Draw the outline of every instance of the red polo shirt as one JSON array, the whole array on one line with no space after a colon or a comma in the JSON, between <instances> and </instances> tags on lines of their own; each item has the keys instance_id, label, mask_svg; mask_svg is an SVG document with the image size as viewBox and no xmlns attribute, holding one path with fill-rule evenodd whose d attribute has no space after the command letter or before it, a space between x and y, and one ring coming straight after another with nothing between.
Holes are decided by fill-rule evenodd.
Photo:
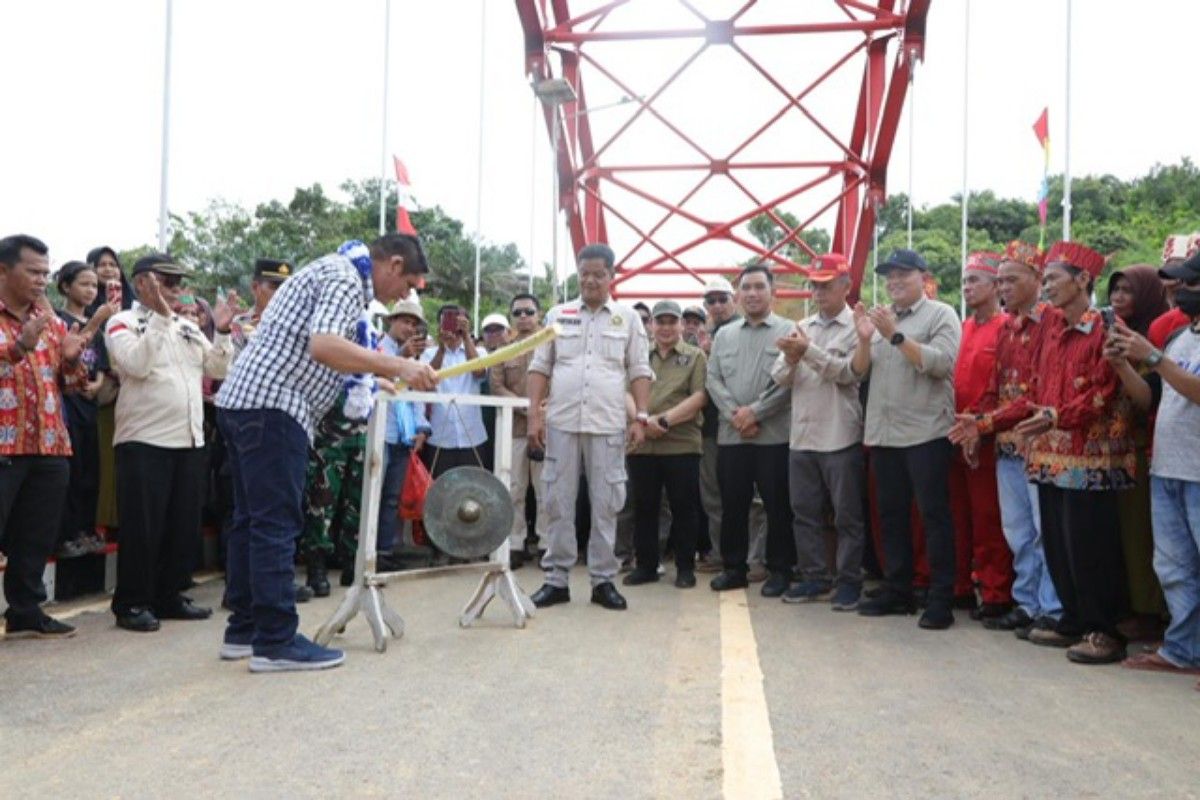
<instances>
[{"instance_id":1,"label":"red polo shirt","mask_svg":"<svg viewBox=\"0 0 1200 800\"><path fill-rule=\"evenodd\" d=\"M998 338L1009 316L1001 311L984 323L979 324L973 314L963 322L961 343L955 367L954 383L956 411L960 413L977 406L983 397L995 372Z\"/></svg>"}]
</instances>

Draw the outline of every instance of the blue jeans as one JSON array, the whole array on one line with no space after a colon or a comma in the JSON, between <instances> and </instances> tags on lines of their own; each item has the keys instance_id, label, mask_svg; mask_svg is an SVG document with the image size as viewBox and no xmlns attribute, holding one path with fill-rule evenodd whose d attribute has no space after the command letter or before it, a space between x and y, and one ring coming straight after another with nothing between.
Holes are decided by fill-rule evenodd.
<instances>
[{"instance_id":1,"label":"blue jeans","mask_svg":"<svg viewBox=\"0 0 1200 800\"><path fill-rule=\"evenodd\" d=\"M235 504L227 538L226 601L231 611L225 635L227 642L253 644L255 654L292 643L298 626L294 588L296 543L303 525L302 500L307 462L308 438L302 426L284 412L270 409L248 410L218 410L218 424L226 442Z\"/></svg>"},{"instance_id":2,"label":"blue jeans","mask_svg":"<svg viewBox=\"0 0 1200 800\"><path fill-rule=\"evenodd\" d=\"M378 523L376 548L377 552L391 552L396 544L397 532L400 523L397 516L400 495L406 475L410 456L411 448L401 443L386 445L386 466L384 475Z\"/></svg>"},{"instance_id":3,"label":"blue jeans","mask_svg":"<svg viewBox=\"0 0 1200 800\"><path fill-rule=\"evenodd\" d=\"M1046 564L1042 540L1037 486L1028 481L1024 459L1010 456L1001 456L997 458L996 472L1003 533L1013 556L1014 580L1012 591L1014 600L1031 618L1048 617L1058 620L1062 613L1062 607Z\"/></svg>"},{"instance_id":4,"label":"blue jeans","mask_svg":"<svg viewBox=\"0 0 1200 800\"><path fill-rule=\"evenodd\" d=\"M1154 567L1162 586L1171 618L1159 654L1179 667L1200 667L1200 483L1151 476L1151 504L1154 538Z\"/></svg>"}]
</instances>

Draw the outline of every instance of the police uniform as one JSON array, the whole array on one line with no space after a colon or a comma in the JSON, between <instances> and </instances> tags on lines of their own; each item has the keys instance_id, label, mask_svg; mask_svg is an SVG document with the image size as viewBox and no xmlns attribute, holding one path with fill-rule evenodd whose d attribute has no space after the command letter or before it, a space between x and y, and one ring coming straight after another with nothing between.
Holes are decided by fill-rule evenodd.
<instances>
[{"instance_id":1,"label":"police uniform","mask_svg":"<svg viewBox=\"0 0 1200 800\"><path fill-rule=\"evenodd\" d=\"M538 349L528 370L547 376L551 385L546 410L546 452L542 476L546 493L548 547L542 562L548 586L567 587L569 571L577 559L574 517L581 467L587 480L593 518L587 560L593 587L613 580L620 565L614 553L616 517L625 502L626 489L625 436L627 425L625 397L628 383L638 378L653 379L648 359L648 343L638 315L632 309L611 299L592 312L580 299L552 308L547 316L547 324L560 326L558 337Z\"/></svg>"}]
</instances>

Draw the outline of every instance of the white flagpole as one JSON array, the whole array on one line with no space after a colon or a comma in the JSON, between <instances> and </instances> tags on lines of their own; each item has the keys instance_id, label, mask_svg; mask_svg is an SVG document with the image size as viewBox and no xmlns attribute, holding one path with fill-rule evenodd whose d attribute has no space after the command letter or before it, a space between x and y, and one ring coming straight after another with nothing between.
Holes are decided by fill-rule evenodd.
<instances>
[{"instance_id":1,"label":"white flagpole","mask_svg":"<svg viewBox=\"0 0 1200 800\"><path fill-rule=\"evenodd\" d=\"M1071 177L1070 160L1071 138L1071 76L1072 0L1066 0L1066 34L1065 101L1064 173L1063 216L1063 241L1071 241Z\"/></svg>"},{"instance_id":2,"label":"white flagpole","mask_svg":"<svg viewBox=\"0 0 1200 800\"><path fill-rule=\"evenodd\" d=\"M384 40L383 47L383 86L381 132L381 164L379 196L379 233L382 237L386 230L386 203L388 191L388 109L390 66L390 22L391 0L385 0Z\"/></svg>"},{"instance_id":3,"label":"white flagpole","mask_svg":"<svg viewBox=\"0 0 1200 800\"><path fill-rule=\"evenodd\" d=\"M913 216L914 212L913 191L914 145L915 95L915 81L916 63L915 58L910 67L908 97L909 146L908 159L907 236L907 248L912 250L913 242ZM912 59L911 53L908 58Z\"/></svg>"},{"instance_id":4,"label":"white flagpole","mask_svg":"<svg viewBox=\"0 0 1200 800\"><path fill-rule=\"evenodd\" d=\"M165 36L164 55L161 158L158 239L159 251L167 250L169 221L168 202L169 148L172 36L173 0L166 0Z\"/></svg>"},{"instance_id":5,"label":"white flagpole","mask_svg":"<svg viewBox=\"0 0 1200 800\"><path fill-rule=\"evenodd\" d=\"M536 95L533 100L533 108L531 132L531 149L530 172L531 183L530 192L530 241L528 255L528 266L529 270L527 292L533 294L534 287L536 216L536 171L537 133L539 102Z\"/></svg>"},{"instance_id":6,"label":"white flagpole","mask_svg":"<svg viewBox=\"0 0 1200 800\"><path fill-rule=\"evenodd\" d=\"M480 0L480 64L479 87L479 120L477 166L477 185L474 290L473 321L475 334L478 335L480 322L479 316L481 269L483 167L484 165L484 145L486 78L486 10L487 0Z\"/></svg>"},{"instance_id":7,"label":"white flagpole","mask_svg":"<svg viewBox=\"0 0 1200 800\"><path fill-rule=\"evenodd\" d=\"M969 62L970 0L964 0L964 41L963 80L963 151L961 213L961 267L965 268L968 256L968 216L969 212L968 193L968 144ZM966 316L966 302L960 286L960 315L964 320Z\"/></svg>"}]
</instances>

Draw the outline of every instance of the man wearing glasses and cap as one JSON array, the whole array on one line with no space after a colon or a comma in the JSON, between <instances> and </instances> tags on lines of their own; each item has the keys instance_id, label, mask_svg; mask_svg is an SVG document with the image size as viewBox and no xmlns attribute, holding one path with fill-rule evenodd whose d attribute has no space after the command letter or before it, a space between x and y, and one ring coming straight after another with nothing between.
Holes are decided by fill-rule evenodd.
<instances>
[{"instance_id":1,"label":"man wearing glasses and cap","mask_svg":"<svg viewBox=\"0 0 1200 800\"><path fill-rule=\"evenodd\" d=\"M152 253L137 261L131 273L138 300L131 309L118 313L107 323L105 340L112 365L123 386L115 407L115 445L118 510L121 524L116 587L112 604L118 627L137 632L158 631L161 619L199 620L211 616L211 609L196 607L182 592L189 583L193 557L199 545L204 458L202 377L224 379L233 351L229 336L236 296L234 292L212 310L216 333L211 344L195 323L171 313L182 292L186 269L165 253Z\"/></svg>"}]
</instances>

